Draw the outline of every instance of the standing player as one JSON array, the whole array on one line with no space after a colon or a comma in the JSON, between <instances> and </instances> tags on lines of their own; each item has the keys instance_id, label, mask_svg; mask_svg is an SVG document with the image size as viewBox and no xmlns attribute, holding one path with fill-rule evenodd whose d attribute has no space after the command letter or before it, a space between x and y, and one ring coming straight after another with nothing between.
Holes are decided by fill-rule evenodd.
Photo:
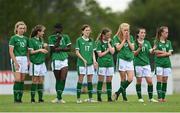
<instances>
[{"instance_id":1,"label":"standing player","mask_svg":"<svg viewBox=\"0 0 180 113\"><path fill-rule=\"evenodd\" d=\"M153 49L152 48L150 42L144 39L146 35L146 30L143 28L139 28L137 32L137 40L135 42L135 49L134 53L135 57L134 59L135 73L137 79L136 84L136 90L138 97L138 101L140 102L144 102L144 101L141 94L141 84L143 76L145 78L148 85L147 92L148 90L149 100L151 102L158 102L157 100L153 99L153 88L152 79L150 63L149 59L150 53L151 53L155 50Z\"/></svg>"},{"instance_id":2,"label":"standing player","mask_svg":"<svg viewBox=\"0 0 180 113\"><path fill-rule=\"evenodd\" d=\"M126 89L132 81L133 80L134 72L134 68L133 64L134 54L133 55L134 47L134 41L132 36L130 36L130 25L127 23L122 23L119 28L118 31L114 37L115 38L113 38L116 49L118 52L117 56L117 60L119 65L118 64L118 69L120 74L121 80L121 85L117 92L115 92L114 96L116 101L117 99L118 101L119 94L122 93L123 99L123 101L128 101L126 95ZM127 74L127 78L126 76Z\"/></svg>"},{"instance_id":3,"label":"standing player","mask_svg":"<svg viewBox=\"0 0 180 113\"><path fill-rule=\"evenodd\" d=\"M14 76L15 80L13 88L14 96L14 102L16 103L20 103L22 102L22 98L23 94L24 84L25 74L29 73L28 72L28 60L27 56L28 50L28 39L24 34L26 31L26 26L24 22L22 21L20 21L15 24L15 28L14 31L15 35L11 37L10 41L9 42L9 53L11 58L11 62L13 73L14 71Z\"/></svg>"},{"instance_id":4,"label":"standing player","mask_svg":"<svg viewBox=\"0 0 180 113\"><path fill-rule=\"evenodd\" d=\"M62 34L62 32L63 28L61 24L60 25L59 23L54 26L55 30L54 34L50 36L49 37L49 44L51 52L52 64L52 69L54 73L56 80L56 84L55 86L57 94L57 98L53 100L52 99L52 103L64 103L66 102L62 99L62 95L65 85L66 78L68 70L68 56L67 52L69 52L71 47L71 42L69 36L65 34Z\"/></svg>"},{"instance_id":5,"label":"standing player","mask_svg":"<svg viewBox=\"0 0 180 113\"><path fill-rule=\"evenodd\" d=\"M47 45L43 40L44 30L45 32L45 27L42 25L37 25L32 29L31 38L29 39L29 43L30 59L31 63L30 64L29 72L30 76L32 76L31 96L31 103L35 103L35 96L36 90L37 88L39 99L39 103L44 102L43 97L43 88L44 76L46 75L47 71L45 63L45 58L47 53L48 53L47 49Z\"/></svg>"},{"instance_id":6,"label":"standing player","mask_svg":"<svg viewBox=\"0 0 180 113\"><path fill-rule=\"evenodd\" d=\"M89 99L86 101L91 102L95 102L95 100L93 100L92 95L93 87L92 83L92 79L94 72L94 66L97 66L97 64L94 51L95 50L95 46L94 42L90 37L91 29L89 25L83 25L81 31L82 29L82 36L80 37L76 40L76 54L78 57L77 62L77 66L79 77L78 75L77 90L77 103L82 103L82 100L80 99L81 91L82 84L84 76L87 75L88 89L88 91Z\"/></svg>"},{"instance_id":7,"label":"standing player","mask_svg":"<svg viewBox=\"0 0 180 113\"><path fill-rule=\"evenodd\" d=\"M167 84L168 76L171 76L171 62L169 56L173 55L172 54L173 49L172 46L171 41L167 39L168 37L168 27L164 26L163 26L159 28L157 32L156 39L154 47L156 47L155 54L155 62L156 70L157 80L157 84L156 89L157 87L158 98L159 102L166 102L165 97L167 88Z\"/></svg>"},{"instance_id":8,"label":"standing player","mask_svg":"<svg viewBox=\"0 0 180 113\"><path fill-rule=\"evenodd\" d=\"M106 28L104 28L101 32L100 37L98 37L97 44L97 51L96 49L98 56L98 67L99 65L98 72L99 77L98 75L97 93L97 99L100 103L102 100L101 95L102 91L103 81L104 81L104 77L106 77L106 85L108 100L110 103L112 100L111 96L112 90L112 84L111 84L113 73L114 75L114 66L113 55L115 51L114 47L112 46L113 44L112 45L111 35L112 33L110 29Z\"/></svg>"}]
</instances>

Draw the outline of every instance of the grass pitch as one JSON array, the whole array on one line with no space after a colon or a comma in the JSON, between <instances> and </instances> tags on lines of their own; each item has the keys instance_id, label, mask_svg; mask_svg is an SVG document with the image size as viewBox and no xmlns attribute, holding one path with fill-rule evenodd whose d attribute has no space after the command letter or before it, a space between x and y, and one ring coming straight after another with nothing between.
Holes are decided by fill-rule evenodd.
<instances>
[{"instance_id":1,"label":"grass pitch","mask_svg":"<svg viewBox=\"0 0 180 113\"><path fill-rule=\"evenodd\" d=\"M103 94L103 102L93 103L87 103L77 104L76 101L76 96L68 95L63 95L63 98L66 102L66 104L54 104L50 102L51 100L55 98L55 95L44 95L44 98L45 102L43 103L33 103L35 104L30 103L30 93L26 92L23 97L23 103L19 104L13 102L13 95L0 95L0 112L180 112L180 94L168 95L167 96L167 102L165 103L154 103L148 102L148 98L147 96L143 96L145 103L141 103L137 102L137 96L135 95L128 95L128 98L129 102L123 102L121 99L121 95L117 102L107 102L107 99L105 94ZM83 94L81 99L85 99L89 96L87 94ZM96 95L94 93L94 99L96 99Z\"/></svg>"}]
</instances>

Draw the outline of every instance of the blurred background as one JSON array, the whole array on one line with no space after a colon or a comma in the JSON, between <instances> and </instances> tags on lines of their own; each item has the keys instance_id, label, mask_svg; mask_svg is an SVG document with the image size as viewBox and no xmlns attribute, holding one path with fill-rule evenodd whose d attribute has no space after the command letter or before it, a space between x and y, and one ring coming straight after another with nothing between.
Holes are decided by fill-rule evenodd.
<instances>
[{"instance_id":1,"label":"blurred background","mask_svg":"<svg viewBox=\"0 0 180 113\"><path fill-rule=\"evenodd\" d=\"M27 31L25 35L29 36L32 28L38 24L42 24L46 27L45 36L46 42L49 35L53 34L53 27L55 23L62 23L64 29L64 33L69 35L71 39L72 43L72 51L70 52L69 61L70 62L69 67L70 70L76 70L76 58L74 50L75 42L76 38L80 36L81 32L80 28L84 24L88 24L92 27L92 32L91 37L95 39L98 35L103 27L109 27L112 31L113 35L115 34L119 26L123 22L128 22L131 26L131 34L135 36L135 32L138 27L142 27L146 28L147 32L147 40L152 42L156 34L156 29L161 26L164 25L169 27L169 38L172 42L174 50L174 54L171 59L173 63L173 80L175 85L178 85L180 80L179 71L180 58L178 54L180 51L180 1L178 0L0 0L0 64L0 71L4 71L11 70L10 65L10 59L8 51L8 43L11 36L14 35L14 26L16 22L22 20L27 24ZM48 55L46 63L49 70L50 68L50 59ZM179 90L176 86L174 89Z\"/></svg>"}]
</instances>

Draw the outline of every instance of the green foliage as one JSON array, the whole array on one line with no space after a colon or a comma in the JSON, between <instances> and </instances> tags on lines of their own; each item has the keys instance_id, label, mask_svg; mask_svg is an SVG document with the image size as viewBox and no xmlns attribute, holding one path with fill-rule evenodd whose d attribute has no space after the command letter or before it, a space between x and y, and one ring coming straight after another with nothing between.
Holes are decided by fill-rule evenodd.
<instances>
[{"instance_id":1,"label":"green foliage","mask_svg":"<svg viewBox=\"0 0 180 113\"><path fill-rule=\"evenodd\" d=\"M130 4L128 9L124 12L114 12L109 8L104 8L106 9L101 8L99 4L94 0L0 0L0 8L1 6L0 15L0 39L1 47L0 52L4 54L6 59L1 59L0 64L4 64L0 68L1 69L10 69L10 66L5 65L10 61L7 61L8 55L8 41L14 33L14 26L17 21L23 20L27 24L28 28L27 33L24 35L29 36L33 27L38 24L42 24L46 26L45 36L45 40L47 41L47 37L53 33L53 27L55 23L60 22L64 27L64 33L69 35L71 39L73 48L75 43L76 38L80 36L81 32L80 28L84 24L88 24L92 27L92 32L91 37L95 39L98 35L103 27L109 27L112 31L113 36L118 28L120 23L125 22L130 23L131 27L131 33L134 35L137 28L140 27L145 27L147 31L147 37L151 42L155 39L151 37L155 37L157 27L162 26L160 25L165 25L169 27L169 38L173 43L173 48L176 48L174 52L179 52L180 39L177 37L180 37L180 9L179 11L180 4L180 0L133 0ZM75 58L74 51L70 54L72 54L73 60ZM7 51L5 53L1 51Z\"/></svg>"},{"instance_id":2,"label":"green foliage","mask_svg":"<svg viewBox=\"0 0 180 113\"><path fill-rule=\"evenodd\" d=\"M179 22L180 16L180 11L179 9L180 5L180 1L178 0L135 0L129 5L129 9L124 12L121 16L123 21L126 21L130 23L132 28L133 33L137 27L145 27L147 31L147 35L150 39L148 40L153 40L152 37L154 37L156 33L156 29L162 25L170 27L169 28L169 36L170 40L172 40L174 49L175 48L178 48L180 43L180 39L177 38L180 36L180 33L177 31L180 31L179 25L180 27L180 20ZM180 51L180 49L175 49L175 53L176 52Z\"/></svg>"}]
</instances>

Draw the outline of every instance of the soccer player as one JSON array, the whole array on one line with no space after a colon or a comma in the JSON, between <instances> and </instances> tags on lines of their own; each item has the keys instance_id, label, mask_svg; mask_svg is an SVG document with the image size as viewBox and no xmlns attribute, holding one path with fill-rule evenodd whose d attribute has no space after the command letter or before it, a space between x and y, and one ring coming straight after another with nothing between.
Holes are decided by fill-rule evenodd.
<instances>
[{"instance_id":1,"label":"soccer player","mask_svg":"<svg viewBox=\"0 0 180 113\"><path fill-rule=\"evenodd\" d=\"M29 46L30 58L30 62L29 75L32 76L31 96L31 103L35 103L35 96L36 90L38 91L39 101L39 103L44 102L43 97L43 88L44 76L46 75L47 71L45 63L45 58L47 53L48 53L47 49L47 45L48 44L44 43L43 37L45 29L46 28L42 25L37 25L32 29L31 38L29 40Z\"/></svg>"},{"instance_id":2,"label":"soccer player","mask_svg":"<svg viewBox=\"0 0 180 113\"><path fill-rule=\"evenodd\" d=\"M155 64L156 68L157 82L157 87L156 85L158 97L159 102L166 102L165 97L166 96L167 84L168 77L171 76L171 62L169 56L171 56L173 51L172 45L170 40L166 39L168 38L168 27L164 26L161 26L157 31L155 43L154 47L156 48L155 53Z\"/></svg>"},{"instance_id":3,"label":"soccer player","mask_svg":"<svg viewBox=\"0 0 180 113\"><path fill-rule=\"evenodd\" d=\"M114 74L114 66L113 55L115 51L111 38L111 34L112 34L111 30L109 28L105 28L101 31L100 35L97 40L97 51L96 49L98 56L98 67L99 65L98 72L99 77L98 75L97 93L97 100L100 102L102 102L101 93L102 93L102 89L104 78L105 76L106 78L106 87L108 99L108 102L112 102L111 94L112 92L112 87L111 80L112 82L112 77Z\"/></svg>"},{"instance_id":4,"label":"soccer player","mask_svg":"<svg viewBox=\"0 0 180 113\"><path fill-rule=\"evenodd\" d=\"M22 21L20 21L15 24L15 28L14 31L15 35L12 36L9 42L9 52L11 59L11 64L14 75L15 80L13 88L14 98L14 102L17 103L22 103L22 98L23 94L24 84L25 74L29 73L28 72L28 57L27 59L28 51L28 39L24 34L26 31L26 24Z\"/></svg>"},{"instance_id":5,"label":"soccer player","mask_svg":"<svg viewBox=\"0 0 180 113\"><path fill-rule=\"evenodd\" d=\"M114 96L115 100L118 100L119 94L122 93L123 101L128 101L126 95L126 89L132 81L133 80L134 72L134 68L133 64L134 54L133 55L134 47L134 40L132 36L130 34L130 25L127 23L123 23L121 24L120 24L119 28L116 34L113 39L114 41L114 45L118 53L117 54L118 69L120 74L121 80L121 85L117 92L115 92ZM127 74L127 78L126 76Z\"/></svg>"},{"instance_id":6,"label":"soccer player","mask_svg":"<svg viewBox=\"0 0 180 113\"><path fill-rule=\"evenodd\" d=\"M150 53L153 53L154 49L154 48L152 49L150 42L144 39L146 35L146 30L143 28L139 28L136 35L137 35L137 38L135 42L135 47L134 54L135 56L134 61L135 71L135 75L137 79L136 84L136 90L138 98L138 102L144 102L144 101L141 94L141 86L142 78L145 78L148 85L147 92L148 90L149 101L152 102L158 102L157 100L153 99L153 90L152 77L150 63L149 58L150 60Z\"/></svg>"},{"instance_id":7,"label":"soccer player","mask_svg":"<svg viewBox=\"0 0 180 113\"><path fill-rule=\"evenodd\" d=\"M76 41L76 55L78 56L77 63L78 75L77 90L77 103L82 103L82 100L80 99L81 91L82 84L84 76L87 75L88 89L89 100L88 98L87 101L90 102L95 102L97 101L93 100L92 95L93 87L92 82L92 78L94 73L94 69L97 65L97 64L94 51L95 51L95 46L94 42L90 37L91 29L89 25L83 25L81 29L82 31L82 36L79 37Z\"/></svg>"},{"instance_id":8,"label":"soccer player","mask_svg":"<svg viewBox=\"0 0 180 113\"><path fill-rule=\"evenodd\" d=\"M62 33L63 27L60 23L57 23L54 27L54 34L50 36L49 37L49 43L51 54L52 64L51 62L52 69L54 73L56 81L56 85L55 85L57 96L58 97L53 100L52 99L52 103L65 103L65 102L62 98L62 94L65 86L66 78L68 70L68 56L67 52L69 52L71 47L71 43L70 39L68 35Z\"/></svg>"}]
</instances>

